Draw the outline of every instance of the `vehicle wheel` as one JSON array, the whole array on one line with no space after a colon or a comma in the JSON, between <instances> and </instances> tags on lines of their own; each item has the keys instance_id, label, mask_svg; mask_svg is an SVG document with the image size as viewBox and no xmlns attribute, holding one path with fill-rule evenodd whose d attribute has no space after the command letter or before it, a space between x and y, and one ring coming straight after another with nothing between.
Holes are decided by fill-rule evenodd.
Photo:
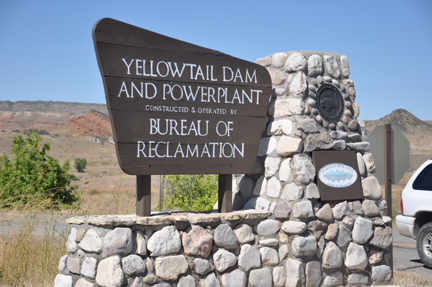
<instances>
[{"instance_id":1,"label":"vehicle wheel","mask_svg":"<svg viewBox=\"0 0 432 287\"><path fill-rule=\"evenodd\" d=\"M418 234L417 239L417 249L419 256L421 260L427 267L432 268L432 222L431 222L422 226Z\"/></svg>"}]
</instances>

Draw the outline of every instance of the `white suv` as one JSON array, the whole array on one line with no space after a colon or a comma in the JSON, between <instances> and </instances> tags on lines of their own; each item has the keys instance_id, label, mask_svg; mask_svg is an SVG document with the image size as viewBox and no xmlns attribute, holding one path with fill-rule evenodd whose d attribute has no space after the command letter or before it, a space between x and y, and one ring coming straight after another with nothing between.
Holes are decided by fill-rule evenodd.
<instances>
[{"instance_id":1,"label":"white suv","mask_svg":"<svg viewBox=\"0 0 432 287\"><path fill-rule=\"evenodd\" d=\"M417 250L420 258L423 263L430 268L432 268L432 158L421 165L408 182L402 193L401 200L401 213L403 214L396 217L396 223L398 231L402 235L416 239L417 245Z\"/></svg>"}]
</instances>

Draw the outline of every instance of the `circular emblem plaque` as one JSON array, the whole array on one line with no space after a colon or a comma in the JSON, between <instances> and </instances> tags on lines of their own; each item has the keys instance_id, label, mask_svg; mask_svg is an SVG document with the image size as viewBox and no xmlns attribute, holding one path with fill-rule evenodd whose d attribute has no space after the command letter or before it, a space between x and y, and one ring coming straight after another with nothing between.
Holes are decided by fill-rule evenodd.
<instances>
[{"instance_id":1,"label":"circular emblem plaque","mask_svg":"<svg viewBox=\"0 0 432 287\"><path fill-rule=\"evenodd\" d=\"M321 182L328 186L336 188L342 188L350 186L356 182L357 178L357 174L355 170L351 167L347 165L340 163L331 163L333 164L328 164L321 168L318 173L318 176Z\"/></svg>"},{"instance_id":2,"label":"circular emblem plaque","mask_svg":"<svg viewBox=\"0 0 432 287\"><path fill-rule=\"evenodd\" d=\"M328 84L324 84L318 89L317 94L317 104L318 110L321 116L328 121L333 122L338 121L343 113L343 109L344 105L342 96L339 90L335 86Z\"/></svg>"}]
</instances>

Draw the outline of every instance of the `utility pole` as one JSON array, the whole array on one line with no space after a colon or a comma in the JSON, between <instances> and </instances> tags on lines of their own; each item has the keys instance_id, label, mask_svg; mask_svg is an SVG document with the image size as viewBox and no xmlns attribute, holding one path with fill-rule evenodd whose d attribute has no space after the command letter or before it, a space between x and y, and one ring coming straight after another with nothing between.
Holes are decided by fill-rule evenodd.
<instances>
[{"instance_id":1,"label":"utility pole","mask_svg":"<svg viewBox=\"0 0 432 287\"><path fill-rule=\"evenodd\" d=\"M159 196L160 194L159 201L159 211L162 212L163 208L163 197L164 181L164 175L160 175L160 192Z\"/></svg>"}]
</instances>

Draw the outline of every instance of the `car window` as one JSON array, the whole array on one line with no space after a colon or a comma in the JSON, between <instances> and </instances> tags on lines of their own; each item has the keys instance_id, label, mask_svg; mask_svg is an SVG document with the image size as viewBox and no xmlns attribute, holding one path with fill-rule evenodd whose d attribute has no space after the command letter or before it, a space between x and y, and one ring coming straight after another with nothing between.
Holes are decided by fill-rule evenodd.
<instances>
[{"instance_id":1,"label":"car window","mask_svg":"<svg viewBox=\"0 0 432 287\"><path fill-rule=\"evenodd\" d=\"M430 164L422 170L415 180L413 184L413 189L422 190L427 190L432 191L432 164Z\"/></svg>"}]
</instances>

